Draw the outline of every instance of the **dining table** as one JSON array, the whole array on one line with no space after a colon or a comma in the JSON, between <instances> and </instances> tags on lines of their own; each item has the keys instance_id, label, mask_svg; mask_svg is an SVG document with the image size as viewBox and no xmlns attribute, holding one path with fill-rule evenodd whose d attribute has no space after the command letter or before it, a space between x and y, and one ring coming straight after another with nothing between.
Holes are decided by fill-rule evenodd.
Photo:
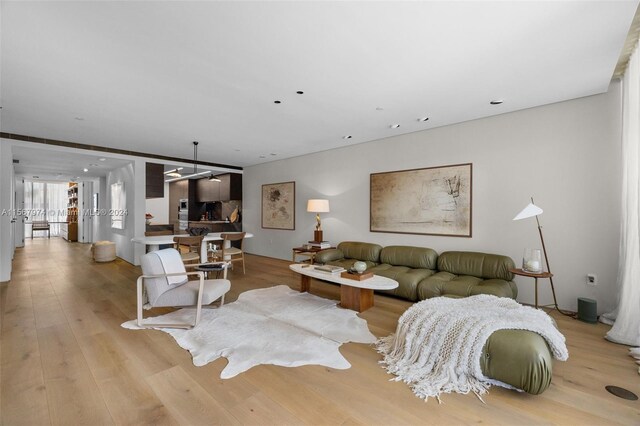
<instances>
[{"instance_id":1,"label":"dining table","mask_svg":"<svg viewBox=\"0 0 640 426\"><path fill-rule=\"evenodd\" d=\"M178 234L174 235L166 235L146 236L134 237L131 241L138 244L143 244L147 247L147 251L150 252L159 250L161 245L169 245L174 244L174 237L186 237L191 236L188 234ZM222 233L209 233L204 236L202 243L200 252L201 258L201 263L207 263L207 244L211 242L223 242ZM247 232L245 234L245 238L252 238L253 234ZM223 234L233 234L239 232L226 232ZM226 240L225 244L230 245L230 241Z\"/></svg>"}]
</instances>

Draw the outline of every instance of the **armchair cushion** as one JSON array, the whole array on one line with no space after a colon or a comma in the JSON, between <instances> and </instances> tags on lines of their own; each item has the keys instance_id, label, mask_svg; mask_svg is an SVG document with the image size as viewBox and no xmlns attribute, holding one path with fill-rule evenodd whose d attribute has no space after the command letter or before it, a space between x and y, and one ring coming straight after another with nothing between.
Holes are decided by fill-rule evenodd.
<instances>
[{"instance_id":1,"label":"armchair cushion","mask_svg":"<svg viewBox=\"0 0 640 426\"><path fill-rule=\"evenodd\" d=\"M183 285L171 289L163 293L155 300L154 307L193 306L197 304L199 285L199 281L190 281ZM202 305L208 305L225 294L230 290L230 281L225 279L204 280L202 299Z\"/></svg>"},{"instance_id":2,"label":"armchair cushion","mask_svg":"<svg viewBox=\"0 0 640 426\"><path fill-rule=\"evenodd\" d=\"M182 273L186 272L184 264L180 255L177 250L172 248L151 252L146 254L141 257L141 266L143 275L158 275L165 274ZM161 295L175 287L180 286L187 282L187 275L180 275L176 276L152 278L145 279L145 286L150 305L155 306L158 299Z\"/></svg>"}]
</instances>

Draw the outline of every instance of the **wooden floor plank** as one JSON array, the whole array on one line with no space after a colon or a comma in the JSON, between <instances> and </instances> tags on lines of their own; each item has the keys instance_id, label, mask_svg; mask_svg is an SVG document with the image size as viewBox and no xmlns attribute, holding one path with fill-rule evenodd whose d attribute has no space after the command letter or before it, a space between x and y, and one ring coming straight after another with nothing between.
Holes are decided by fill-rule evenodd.
<instances>
[{"instance_id":1,"label":"wooden floor plank","mask_svg":"<svg viewBox=\"0 0 640 426\"><path fill-rule=\"evenodd\" d=\"M105 332L80 338L79 343L84 356L87 361L111 415L117 424L177 424L176 420L171 416L149 385L144 381L144 377L129 360L126 354L109 334Z\"/></svg>"},{"instance_id":2,"label":"wooden floor plank","mask_svg":"<svg viewBox=\"0 0 640 426\"><path fill-rule=\"evenodd\" d=\"M50 418L45 385L42 369L41 360L39 354L32 354L21 360L3 363L1 367L2 386L0 390L2 406L0 422L5 425L44 425L50 423Z\"/></svg>"},{"instance_id":3,"label":"wooden floor plank","mask_svg":"<svg viewBox=\"0 0 640 426\"><path fill-rule=\"evenodd\" d=\"M38 329L38 340L42 353L42 363L52 424L66 425L71 424L112 424L113 422L102 396L77 342L68 325L53 325L49 327Z\"/></svg>"},{"instance_id":4,"label":"wooden floor plank","mask_svg":"<svg viewBox=\"0 0 640 426\"><path fill-rule=\"evenodd\" d=\"M181 424L206 425L221 424L219 425L240 424L237 419L183 371L182 367L177 366L148 377L146 380L172 415Z\"/></svg>"}]
</instances>

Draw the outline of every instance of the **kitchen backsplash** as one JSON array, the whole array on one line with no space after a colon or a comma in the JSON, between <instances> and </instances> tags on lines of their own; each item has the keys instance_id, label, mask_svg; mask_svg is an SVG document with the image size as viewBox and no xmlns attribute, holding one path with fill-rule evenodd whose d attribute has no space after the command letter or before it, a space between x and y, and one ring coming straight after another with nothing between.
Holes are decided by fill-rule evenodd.
<instances>
[{"instance_id":1,"label":"kitchen backsplash","mask_svg":"<svg viewBox=\"0 0 640 426\"><path fill-rule=\"evenodd\" d=\"M225 220L226 218L230 218L234 210L238 207L238 222L241 222L242 210L242 201L236 200L232 200L232 201L204 203L202 214L206 214L206 220Z\"/></svg>"}]
</instances>

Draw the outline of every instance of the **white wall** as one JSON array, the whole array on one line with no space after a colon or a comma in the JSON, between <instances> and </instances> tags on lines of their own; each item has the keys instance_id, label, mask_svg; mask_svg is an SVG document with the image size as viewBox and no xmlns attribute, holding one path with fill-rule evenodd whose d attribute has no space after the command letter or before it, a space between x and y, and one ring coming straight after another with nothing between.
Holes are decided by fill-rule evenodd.
<instances>
[{"instance_id":1,"label":"white wall","mask_svg":"<svg viewBox=\"0 0 640 426\"><path fill-rule=\"evenodd\" d=\"M116 243L116 255L132 264L138 264L139 251L140 245L131 243L131 239L135 236L144 235L144 190L145 173L143 160L136 159L127 165L109 172L105 182L105 205L100 208L111 209L111 183L123 182L126 195L126 206L128 214L125 218L124 230L111 228L110 217L104 217L101 226L106 232L105 238Z\"/></svg>"},{"instance_id":2,"label":"white wall","mask_svg":"<svg viewBox=\"0 0 640 426\"><path fill-rule=\"evenodd\" d=\"M11 193L13 174L13 167L12 160L11 145L0 140L0 212L8 212L11 210L13 193ZM0 282L9 281L11 276L11 263L12 253L14 249L11 234L11 220L12 218L10 214L0 214Z\"/></svg>"},{"instance_id":3,"label":"white wall","mask_svg":"<svg viewBox=\"0 0 640 426\"><path fill-rule=\"evenodd\" d=\"M346 240L368 241L383 245L400 244L431 247L440 253L449 250L483 251L509 255L519 264L524 248L541 248L535 220L511 221L528 202L531 195L544 210L541 219L559 304L566 309L575 309L578 295L597 299L599 312L611 310L615 304L621 194L621 99L619 82L613 82L608 93L376 141L246 168L244 172L243 228L256 236L245 243L248 252L285 259L291 259L291 249L313 238L314 214L305 212L308 198L329 198L332 212L321 215L325 239L335 243ZM369 232L369 185L370 173L454 164L473 162L473 238L466 238L376 233ZM296 231L261 229L260 212L261 184L296 181ZM518 301L528 303L534 302L533 280L518 277L516 281L519 289ZM540 303L550 303L552 299L547 280L540 280ZM600 284L595 288L585 286L586 273L597 273Z\"/></svg>"},{"instance_id":4,"label":"white wall","mask_svg":"<svg viewBox=\"0 0 640 426\"><path fill-rule=\"evenodd\" d=\"M169 184L165 182L164 187L164 197L160 198L145 199L146 208L145 213L151 213L154 217L151 221L152 224L169 224Z\"/></svg>"}]
</instances>

